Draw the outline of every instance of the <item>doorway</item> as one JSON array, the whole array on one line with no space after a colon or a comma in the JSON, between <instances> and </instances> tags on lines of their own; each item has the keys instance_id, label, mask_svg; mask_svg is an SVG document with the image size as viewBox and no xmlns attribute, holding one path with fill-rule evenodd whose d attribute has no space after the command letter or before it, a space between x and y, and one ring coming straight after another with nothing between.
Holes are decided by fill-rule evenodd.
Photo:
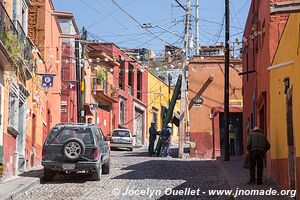
<instances>
[{"instance_id":1,"label":"doorway","mask_svg":"<svg viewBox=\"0 0 300 200\"><path fill-rule=\"evenodd\" d=\"M135 111L135 119L134 117L135 121L134 123L135 127L134 127L136 138L136 145L142 145L144 142L143 137L144 133L143 135L144 125L144 112L141 110L136 108Z\"/></svg>"},{"instance_id":2,"label":"doorway","mask_svg":"<svg viewBox=\"0 0 300 200\"><path fill-rule=\"evenodd\" d=\"M243 155L243 114L240 112L231 112L233 113L229 113L229 124L232 125L230 132L234 135L234 143L233 147L234 151L233 150L232 156L237 155L235 156L242 155ZM220 140L221 154L223 157L225 148L224 147L224 112L220 112L219 115L219 120Z\"/></svg>"}]
</instances>

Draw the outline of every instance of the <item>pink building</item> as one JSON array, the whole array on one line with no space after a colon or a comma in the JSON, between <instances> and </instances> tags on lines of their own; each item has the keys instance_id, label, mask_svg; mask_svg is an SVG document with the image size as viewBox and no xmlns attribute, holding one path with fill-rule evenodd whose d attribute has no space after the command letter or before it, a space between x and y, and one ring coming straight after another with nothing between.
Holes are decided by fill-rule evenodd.
<instances>
[{"instance_id":1,"label":"pink building","mask_svg":"<svg viewBox=\"0 0 300 200\"><path fill-rule=\"evenodd\" d=\"M113 78L112 83L117 89L117 98L118 102L112 104L112 129L119 128L126 128L132 131L136 138L137 145L141 145L146 143L147 123L147 111L148 97L146 92L148 87L147 76L147 71L143 69L141 65L135 60L122 51L119 47L112 43L102 43L92 48L104 53L108 55L112 58L114 62L118 62L119 64L113 68L112 76ZM104 111L101 111L98 113L101 121L101 116Z\"/></svg>"}]
</instances>

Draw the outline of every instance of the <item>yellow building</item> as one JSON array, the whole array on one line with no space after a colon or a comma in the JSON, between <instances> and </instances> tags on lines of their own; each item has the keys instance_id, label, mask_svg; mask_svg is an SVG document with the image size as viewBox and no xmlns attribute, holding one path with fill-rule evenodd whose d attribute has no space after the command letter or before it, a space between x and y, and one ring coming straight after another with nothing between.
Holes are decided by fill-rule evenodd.
<instances>
[{"instance_id":1,"label":"yellow building","mask_svg":"<svg viewBox=\"0 0 300 200\"><path fill-rule=\"evenodd\" d=\"M167 84L166 84L160 79L155 75L149 71L148 76L148 126L147 131L148 131L151 125L151 122L156 122L157 126L157 130L160 131L162 130L163 122L163 110L168 108L169 106L169 99L173 98L172 97L173 92L172 88L169 95L169 88ZM178 143L178 128L174 123L173 126L172 136L171 140L172 144ZM173 112L174 113L179 113L180 103L181 102L177 101L175 108ZM149 137L149 132L147 132L147 138Z\"/></svg>"},{"instance_id":2,"label":"yellow building","mask_svg":"<svg viewBox=\"0 0 300 200\"><path fill-rule=\"evenodd\" d=\"M289 180L296 180L298 192L300 189L300 134L299 136L300 130L300 78L300 39L299 35L300 31L300 14L290 14L288 21L276 53L272 65L269 67L270 75L270 122L271 166L272 166L271 173L274 178L282 184L285 188L289 188ZM290 146L295 150L295 155L290 157L295 161L294 168L293 173L289 173L288 156L288 132L290 132L291 139L294 140L294 145ZM291 94L292 100L290 105L287 104L289 93ZM288 131L287 122L293 127L293 131Z\"/></svg>"}]
</instances>

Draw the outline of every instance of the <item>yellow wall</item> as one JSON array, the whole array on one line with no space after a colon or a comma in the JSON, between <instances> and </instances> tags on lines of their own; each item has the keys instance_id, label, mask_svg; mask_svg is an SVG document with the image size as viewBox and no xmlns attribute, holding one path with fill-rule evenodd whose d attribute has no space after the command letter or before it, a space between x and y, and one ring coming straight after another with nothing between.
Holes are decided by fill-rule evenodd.
<instances>
[{"instance_id":1,"label":"yellow wall","mask_svg":"<svg viewBox=\"0 0 300 200\"><path fill-rule=\"evenodd\" d=\"M271 120L270 118L271 148L271 159L287 158L287 151L288 153L287 144L286 107L286 103L284 91L284 84L283 82L285 77L289 77L291 87L293 87L293 112L294 136L296 151L296 156L299 157L300 153L300 139L299 135L300 131L300 122L299 124L300 116L300 77L300 38L299 36L300 32L299 28L300 20L300 14L291 14L288 21L283 35L272 64L274 65L293 60L295 63L276 69L270 71L270 112Z\"/></svg>"},{"instance_id":2,"label":"yellow wall","mask_svg":"<svg viewBox=\"0 0 300 200\"><path fill-rule=\"evenodd\" d=\"M168 95L169 97L168 90L168 85L167 85L162 81L156 77L156 76L149 72L148 75L148 123L147 130L148 131L150 126L153 119L153 108L156 108L157 110L158 121L157 128L158 131L161 131L162 127L162 117L161 119L162 111L162 106L164 106L168 109ZM172 142L175 143L178 141L178 129L173 123ZM177 102L174 111L175 112L179 111L180 106L180 102L178 100ZM170 99L172 98L173 90L171 90ZM147 131L147 136L147 138L149 134Z\"/></svg>"}]
</instances>

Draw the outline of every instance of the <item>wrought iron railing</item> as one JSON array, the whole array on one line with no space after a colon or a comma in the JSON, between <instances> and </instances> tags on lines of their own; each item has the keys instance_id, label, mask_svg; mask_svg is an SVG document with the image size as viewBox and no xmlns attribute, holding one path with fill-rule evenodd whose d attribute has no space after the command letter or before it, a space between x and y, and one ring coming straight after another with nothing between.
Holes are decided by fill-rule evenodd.
<instances>
[{"instance_id":1,"label":"wrought iron railing","mask_svg":"<svg viewBox=\"0 0 300 200\"><path fill-rule=\"evenodd\" d=\"M0 3L0 37L1 41L7 40L6 39L7 33L10 33L15 36L18 40L20 44L21 48L21 55L20 55L23 60L32 60L33 57L32 53L33 45L27 37L22 27L18 21L13 22L7 12L4 6Z\"/></svg>"},{"instance_id":2,"label":"wrought iron railing","mask_svg":"<svg viewBox=\"0 0 300 200\"><path fill-rule=\"evenodd\" d=\"M31 60L33 57L32 52L33 46L30 41L27 37L26 34L18 20L15 20L15 26L18 33L18 38L23 47L22 52L22 58L25 60Z\"/></svg>"},{"instance_id":3,"label":"wrought iron railing","mask_svg":"<svg viewBox=\"0 0 300 200\"><path fill-rule=\"evenodd\" d=\"M15 27L6 10L2 4L0 2L0 23L1 31L5 30L7 31L11 31L14 35L18 35L18 33Z\"/></svg>"}]
</instances>

